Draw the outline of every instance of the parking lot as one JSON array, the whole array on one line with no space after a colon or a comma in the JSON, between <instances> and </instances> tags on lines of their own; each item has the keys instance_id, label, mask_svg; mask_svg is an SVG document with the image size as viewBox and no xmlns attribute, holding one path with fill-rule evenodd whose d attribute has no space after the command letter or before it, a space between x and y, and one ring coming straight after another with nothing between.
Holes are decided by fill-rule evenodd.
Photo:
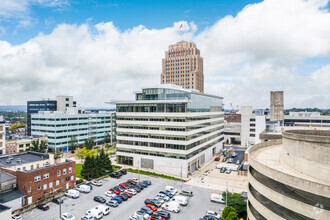
<instances>
[{"instance_id":1,"label":"parking lot","mask_svg":"<svg viewBox=\"0 0 330 220\"><path fill-rule=\"evenodd\" d=\"M161 191L165 190L165 185L170 185L180 190L180 182L171 180L141 175L141 180L150 179L153 184L146 188L136 195L121 204L115 208L110 208L110 214L102 218L104 219L129 219L129 216L144 206L144 200L153 198ZM129 173L123 176L119 179L107 178L103 179L103 184L101 187L93 186L93 190L89 193L85 194L81 193L79 199L73 199L65 197L62 206L62 213L67 212L75 216L76 220L80 220L81 217L84 216L86 211L100 204L94 201L93 198L98 195L103 197L109 201L109 197L106 197L104 193L114 186L133 178L137 178L136 174ZM171 219L185 220L190 219L198 219L204 216L206 210L211 210L219 212L224 208L224 204L212 203L210 200L210 196L211 192L221 192L214 190L191 185L189 184L183 184L183 189L188 189L194 192L194 196L190 198L187 206L183 207L181 205L181 212L177 213L171 213ZM23 214L22 213L23 220L41 220L45 219L54 220L59 220L59 205L53 203L49 203L49 210L45 211L42 211L38 209L34 209Z\"/></svg>"}]
</instances>

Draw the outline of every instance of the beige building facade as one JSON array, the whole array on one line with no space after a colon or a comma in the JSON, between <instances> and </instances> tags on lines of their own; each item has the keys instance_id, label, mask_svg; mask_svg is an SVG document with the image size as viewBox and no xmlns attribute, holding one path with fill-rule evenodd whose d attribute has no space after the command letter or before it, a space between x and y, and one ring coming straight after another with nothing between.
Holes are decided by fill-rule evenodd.
<instances>
[{"instance_id":1,"label":"beige building facade","mask_svg":"<svg viewBox=\"0 0 330 220\"><path fill-rule=\"evenodd\" d=\"M200 92L204 92L204 84L203 63L203 59L200 55L200 50L197 48L195 43L183 41L177 43L169 46L169 50L165 52L165 57L162 61L161 84L173 84L181 86L184 88L191 89L199 90Z\"/></svg>"},{"instance_id":2,"label":"beige building facade","mask_svg":"<svg viewBox=\"0 0 330 220\"><path fill-rule=\"evenodd\" d=\"M48 143L48 137L46 136L42 137L36 138L27 138L17 139L7 140L5 146L6 144L6 154L10 154L22 152L27 151L29 151L31 146L32 146L32 141L35 140L39 140L39 144L41 141L45 141L47 145Z\"/></svg>"}]
</instances>

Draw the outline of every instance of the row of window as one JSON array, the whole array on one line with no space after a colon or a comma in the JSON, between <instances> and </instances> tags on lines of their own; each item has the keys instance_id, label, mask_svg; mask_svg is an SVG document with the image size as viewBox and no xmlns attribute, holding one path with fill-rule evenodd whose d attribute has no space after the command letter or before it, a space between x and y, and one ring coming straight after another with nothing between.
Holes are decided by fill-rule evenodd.
<instances>
[{"instance_id":1,"label":"row of window","mask_svg":"<svg viewBox=\"0 0 330 220\"><path fill-rule=\"evenodd\" d=\"M48 186L49 187L49 189L53 188L53 182L48 183L50 184L44 184L42 187L41 185L37 186L37 190L41 190L43 187L43 190L47 190ZM74 181L74 177L73 175L69 177L68 176L66 180L69 181L69 180ZM56 187L57 186L60 184L60 180L56 180L55 183ZM28 192L30 193L32 191L31 186L28 188Z\"/></svg>"},{"instance_id":2,"label":"row of window","mask_svg":"<svg viewBox=\"0 0 330 220\"><path fill-rule=\"evenodd\" d=\"M34 182L42 181L41 180L41 175L36 176L34 178ZM43 178L44 180L49 178L49 173L45 173L47 174L43 174ZM57 170L57 177L61 176L61 170ZM67 174L67 170L65 167L63 170L63 175L66 175ZM72 167L69 167L68 170L69 173L72 173Z\"/></svg>"}]
</instances>

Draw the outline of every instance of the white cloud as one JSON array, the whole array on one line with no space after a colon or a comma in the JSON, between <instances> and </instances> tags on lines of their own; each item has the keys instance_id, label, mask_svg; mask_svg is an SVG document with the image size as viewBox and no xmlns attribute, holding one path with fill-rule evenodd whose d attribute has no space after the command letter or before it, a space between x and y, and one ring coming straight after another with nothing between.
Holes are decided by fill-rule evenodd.
<instances>
[{"instance_id":1,"label":"white cloud","mask_svg":"<svg viewBox=\"0 0 330 220\"><path fill-rule=\"evenodd\" d=\"M284 90L286 107L298 106L323 107L330 108L330 87L329 83L330 73L329 65L321 66L311 74L299 74L299 67L304 65L305 59L330 56L330 14L324 7L328 1L269 0L264 2L247 6L235 17L227 16L196 35L197 25L192 22L178 21L171 27L160 29L149 29L141 25L122 32L110 21L91 26L87 24L79 25L60 25L47 35L42 34L21 45L14 46L0 40L0 104L23 104L27 101L64 94L75 96L77 101L85 106L105 106L104 102L110 100L133 99L133 92L144 86L160 83L161 61L169 45L182 40L195 41L204 59L205 91L223 96L227 107L230 101L235 105L253 105L253 107L269 107L269 90Z\"/></svg>"}]
</instances>

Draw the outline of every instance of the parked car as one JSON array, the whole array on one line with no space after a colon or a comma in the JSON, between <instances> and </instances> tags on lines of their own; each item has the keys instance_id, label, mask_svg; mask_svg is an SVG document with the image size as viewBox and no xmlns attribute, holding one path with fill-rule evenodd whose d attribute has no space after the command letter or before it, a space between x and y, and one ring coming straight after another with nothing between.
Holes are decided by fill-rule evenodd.
<instances>
[{"instance_id":1,"label":"parked car","mask_svg":"<svg viewBox=\"0 0 330 220\"><path fill-rule=\"evenodd\" d=\"M226 167L221 167L220 169L220 173L225 173L226 169Z\"/></svg>"},{"instance_id":2,"label":"parked car","mask_svg":"<svg viewBox=\"0 0 330 220\"><path fill-rule=\"evenodd\" d=\"M61 220L75 220L75 218L72 214L68 213L63 213L61 217Z\"/></svg>"},{"instance_id":3,"label":"parked car","mask_svg":"<svg viewBox=\"0 0 330 220\"><path fill-rule=\"evenodd\" d=\"M86 215L82 217L81 216L81 220L94 220L96 219L92 216L90 215Z\"/></svg>"},{"instance_id":4,"label":"parked car","mask_svg":"<svg viewBox=\"0 0 330 220\"><path fill-rule=\"evenodd\" d=\"M104 217L104 215L108 215L110 212L110 208L104 205L99 205L94 208L96 209L102 211L103 215Z\"/></svg>"},{"instance_id":5,"label":"parked car","mask_svg":"<svg viewBox=\"0 0 330 220\"><path fill-rule=\"evenodd\" d=\"M121 202L122 204L122 198L118 196L111 198L111 200L116 201L120 204Z\"/></svg>"},{"instance_id":6,"label":"parked car","mask_svg":"<svg viewBox=\"0 0 330 220\"><path fill-rule=\"evenodd\" d=\"M142 181L142 183L147 183L145 184L151 185L151 181L149 180L146 180Z\"/></svg>"},{"instance_id":7,"label":"parked car","mask_svg":"<svg viewBox=\"0 0 330 220\"><path fill-rule=\"evenodd\" d=\"M163 199L165 201L169 201L170 199L170 197L165 194L161 193L159 193L158 195L157 193L157 197L159 197Z\"/></svg>"},{"instance_id":8,"label":"parked car","mask_svg":"<svg viewBox=\"0 0 330 220\"><path fill-rule=\"evenodd\" d=\"M92 181L92 185L98 186L102 186L102 180L94 180L96 181Z\"/></svg>"},{"instance_id":9,"label":"parked car","mask_svg":"<svg viewBox=\"0 0 330 220\"><path fill-rule=\"evenodd\" d=\"M37 205L37 208L41 210L45 211L49 209L49 206L46 204L41 204Z\"/></svg>"},{"instance_id":10,"label":"parked car","mask_svg":"<svg viewBox=\"0 0 330 220\"><path fill-rule=\"evenodd\" d=\"M149 204L155 205L157 208L161 206L161 202L160 204L157 200L153 199L146 199L144 202L146 205Z\"/></svg>"},{"instance_id":11,"label":"parked car","mask_svg":"<svg viewBox=\"0 0 330 220\"><path fill-rule=\"evenodd\" d=\"M105 203L106 201L103 197L99 196L95 196L94 199L94 201L101 203Z\"/></svg>"},{"instance_id":12,"label":"parked car","mask_svg":"<svg viewBox=\"0 0 330 220\"><path fill-rule=\"evenodd\" d=\"M150 218L150 220L165 220L165 218L159 215L157 215L153 214Z\"/></svg>"},{"instance_id":13,"label":"parked car","mask_svg":"<svg viewBox=\"0 0 330 220\"><path fill-rule=\"evenodd\" d=\"M154 211L145 206L144 206L142 207L141 207L140 211L143 213L147 213L148 215L152 215Z\"/></svg>"},{"instance_id":14,"label":"parked car","mask_svg":"<svg viewBox=\"0 0 330 220\"><path fill-rule=\"evenodd\" d=\"M56 198L52 199L52 203L53 202L57 204L62 204L64 200L63 199L62 197L58 197L60 198Z\"/></svg>"},{"instance_id":15,"label":"parked car","mask_svg":"<svg viewBox=\"0 0 330 220\"><path fill-rule=\"evenodd\" d=\"M132 178L133 181L138 182L140 180L137 178Z\"/></svg>"},{"instance_id":16,"label":"parked car","mask_svg":"<svg viewBox=\"0 0 330 220\"><path fill-rule=\"evenodd\" d=\"M23 219L20 215L16 214L18 215L12 215L11 218L13 220L23 220Z\"/></svg>"},{"instance_id":17,"label":"parked car","mask_svg":"<svg viewBox=\"0 0 330 220\"><path fill-rule=\"evenodd\" d=\"M176 189L172 186L166 186L165 189L165 191L170 192L172 194L176 194L177 193L177 189Z\"/></svg>"},{"instance_id":18,"label":"parked car","mask_svg":"<svg viewBox=\"0 0 330 220\"><path fill-rule=\"evenodd\" d=\"M110 191L106 191L105 194L105 195L109 197L113 197L117 195L115 193Z\"/></svg>"},{"instance_id":19,"label":"parked car","mask_svg":"<svg viewBox=\"0 0 330 220\"><path fill-rule=\"evenodd\" d=\"M80 191L78 192L88 193L92 190L91 189L88 185L80 185L76 187L76 190Z\"/></svg>"},{"instance_id":20,"label":"parked car","mask_svg":"<svg viewBox=\"0 0 330 220\"><path fill-rule=\"evenodd\" d=\"M170 201L172 202L165 203L162 205L162 209L173 212L177 213L180 212L180 204L174 201Z\"/></svg>"},{"instance_id":21,"label":"parked car","mask_svg":"<svg viewBox=\"0 0 330 220\"><path fill-rule=\"evenodd\" d=\"M233 163L233 158L228 158L227 161L227 163Z\"/></svg>"},{"instance_id":22,"label":"parked car","mask_svg":"<svg viewBox=\"0 0 330 220\"><path fill-rule=\"evenodd\" d=\"M120 187L124 189L128 189L130 187L128 186L124 183L120 183L122 184L119 184L119 188Z\"/></svg>"},{"instance_id":23,"label":"parked car","mask_svg":"<svg viewBox=\"0 0 330 220\"><path fill-rule=\"evenodd\" d=\"M137 184L137 182L131 179L127 180L127 182L132 184L135 185Z\"/></svg>"},{"instance_id":24,"label":"parked car","mask_svg":"<svg viewBox=\"0 0 330 220\"><path fill-rule=\"evenodd\" d=\"M219 220L217 218L211 215L205 215L204 217L199 219L200 220Z\"/></svg>"},{"instance_id":25,"label":"parked car","mask_svg":"<svg viewBox=\"0 0 330 220\"><path fill-rule=\"evenodd\" d=\"M226 202L224 201L222 195L219 193L211 193L211 202L224 203Z\"/></svg>"},{"instance_id":26,"label":"parked car","mask_svg":"<svg viewBox=\"0 0 330 220\"><path fill-rule=\"evenodd\" d=\"M180 196L181 195L192 197L193 196L193 192L188 190L183 190L180 192Z\"/></svg>"},{"instance_id":27,"label":"parked car","mask_svg":"<svg viewBox=\"0 0 330 220\"><path fill-rule=\"evenodd\" d=\"M220 157L215 157L214 161L220 161Z\"/></svg>"},{"instance_id":28,"label":"parked car","mask_svg":"<svg viewBox=\"0 0 330 220\"><path fill-rule=\"evenodd\" d=\"M133 195L132 194L127 192L123 192L122 194L124 194L129 198L131 198Z\"/></svg>"},{"instance_id":29,"label":"parked car","mask_svg":"<svg viewBox=\"0 0 330 220\"><path fill-rule=\"evenodd\" d=\"M161 204L163 204L165 202L163 198L156 196L157 197L153 198Z\"/></svg>"},{"instance_id":30,"label":"parked car","mask_svg":"<svg viewBox=\"0 0 330 220\"><path fill-rule=\"evenodd\" d=\"M148 185L147 184L143 184L142 182L140 183L139 183L136 185L143 189L148 187Z\"/></svg>"},{"instance_id":31,"label":"parked car","mask_svg":"<svg viewBox=\"0 0 330 220\"><path fill-rule=\"evenodd\" d=\"M126 189L124 189L119 186L114 186L116 187L112 187L116 190L120 190L118 191L122 192Z\"/></svg>"},{"instance_id":32,"label":"parked car","mask_svg":"<svg viewBox=\"0 0 330 220\"><path fill-rule=\"evenodd\" d=\"M139 210L137 211L133 214L141 216L146 220L150 219L149 213L148 215L146 212L142 212Z\"/></svg>"},{"instance_id":33,"label":"parked car","mask_svg":"<svg viewBox=\"0 0 330 220\"><path fill-rule=\"evenodd\" d=\"M79 191L72 189L70 189L64 193L65 196L73 198L79 198L80 194Z\"/></svg>"},{"instance_id":34,"label":"parked car","mask_svg":"<svg viewBox=\"0 0 330 220\"><path fill-rule=\"evenodd\" d=\"M157 207L151 204L147 204L146 207L147 207L153 211L155 211L153 212L157 211Z\"/></svg>"},{"instance_id":35,"label":"parked car","mask_svg":"<svg viewBox=\"0 0 330 220\"><path fill-rule=\"evenodd\" d=\"M170 219L170 213L167 211L162 210L160 211L155 211L157 212L153 213L161 216L165 218L166 219Z\"/></svg>"},{"instance_id":36,"label":"parked car","mask_svg":"<svg viewBox=\"0 0 330 220\"><path fill-rule=\"evenodd\" d=\"M128 196L124 194L119 194L118 197L120 197L123 201L127 201L128 200Z\"/></svg>"},{"instance_id":37,"label":"parked car","mask_svg":"<svg viewBox=\"0 0 330 220\"><path fill-rule=\"evenodd\" d=\"M114 193L118 195L120 192L120 190L119 189L111 188L110 187L109 191Z\"/></svg>"},{"instance_id":38,"label":"parked car","mask_svg":"<svg viewBox=\"0 0 330 220\"><path fill-rule=\"evenodd\" d=\"M232 156L233 158L237 156L237 152L236 154L235 152L231 154L231 158Z\"/></svg>"},{"instance_id":39,"label":"parked car","mask_svg":"<svg viewBox=\"0 0 330 220\"><path fill-rule=\"evenodd\" d=\"M237 160L236 163L238 166L240 164L240 160Z\"/></svg>"},{"instance_id":40,"label":"parked car","mask_svg":"<svg viewBox=\"0 0 330 220\"><path fill-rule=\"evenodd\" d=\"M231 168L227 168L226 170L226 174L230 174L231 172Z\"/></svg>"},{"instance_id":41,"label":"parked car","mask_svg":"<svg viewBox=\"0 0 330 220\"><path fill-rule=\"evenodd\" d=\"M127 173L127 171L123 169L118 171L118 172L122 173L124 175L128 174Z\"/></svg>"},{"instance_id":42,"label":"parked car","mask_svg":"<svg viewBox=\"0 0 330 220\"><path fill-rule=\"evenodd\" d=\"M130 216L130 220L144 220L144 217L141 215L134 213L134 214Z\"/></svg>"},{"instance_id":43,"label":"parked car","mask_svg":"<svg viewBox=\"0 0 330 220\"><path fill-rule=\"evenodd\" d=\"M106 202L106 206L107 205L111 207L117 207L119 205L117 201L115 200L110 200Z\"/></svg>"},{"instance_id":44,"label":"parked car","mask_svg":"<svg viewBox=\"0 0 330 220\"><path fill-rule=\"evenodd\" d=\"M175 201L179 203L180 205L185 206L188 204L188 198L184 196L173 196L175 197L171 198L171 201Z\"/></svg>"},{"instance_id":45,"label":"parked car","mask_svg":"<svg viewBox=\"0 0 330 220\"><path fill-rule=\"evenodd\" d=\"M113 173L109 175L111 176L109 177L119 179L120 177L121 176L115 173Z\"/></svg>"},{"instance_id":46,"label":"parked car","mask_svg":"<svg viewBox=\"0 0 330 220\"><path fill-rule=\"evenodd\" d=\"M141 193L141 188L137 186L133 186L135 187L132 187L135 191L139 193L140 191Z\"/></svg>"},{"instance_id":47,"label":"parked car","mask_svg":"<svg viewBox=\"0 0 330 220\"><path fill-rule=\"evenodd\" d=\"M96 219L101 219L103 217L103 213L102 211L97 209L95 207L91 209L87 211L86 210L86 215L89 215L95 218Z\"/></svg>"},{"instance_id":48,"label":"parked car","mask_svg":"<svg viewBox=\"0 0 330 220\"><path fill-rule=\"evenodd\" d=\"M90 192L93 188L92 184L85 184L90 187Z\"/></svg>"},{"instance_id":49,"label":"parked car","mask_svg":"<svg viewBox=\"0 0 330 220\"><path fill-rule=\"evenodd\" d=\"M137 191L136 193L136 190L132 189L126 189L125 192L130 193L133 195L136 195Z\"/></svg>"},{"instance_id":50,"label":"parked car","mask_svg":"<svg viewBox=\"0 0 330 220\"><path fill-rule=\"evenodd\" d=\"M165 191L161 191L158 193L163 194L169 197L170 198L172 198L174 195L169 192Z\"/></svg>"},{"instance_id":51,"label":"parked car","mask_svg":"<svg viewBox=\"0 0 330 220\"><path fill-rule=\"evenodd\" d=\"M221 217L221 215L220 214L216 212L211 210L207 210L205 215L210 215L216 217L218 219L222 218Z\"/></svg>"}]
</instances>

